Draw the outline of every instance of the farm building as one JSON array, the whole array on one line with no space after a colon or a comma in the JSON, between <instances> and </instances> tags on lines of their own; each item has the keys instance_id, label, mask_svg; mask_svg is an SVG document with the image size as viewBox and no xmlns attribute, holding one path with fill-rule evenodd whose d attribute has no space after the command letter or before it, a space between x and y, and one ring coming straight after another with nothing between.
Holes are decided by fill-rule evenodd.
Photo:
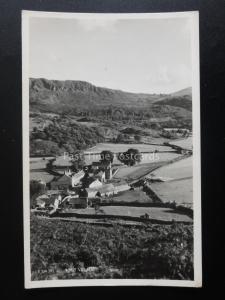
<instances>
[{"instance_id":1,"label":"farm building","mask_svg":"<svg viewBox=\"0 0 225 300\"><path fill-rule=\"evenodd\" d=\"M97 178L94 177L96 176L91 176L88 174L86 174L81 180L82 186L85 188L94 188L101 187L103 185L101 181Z\"/></svg>"},{"instance_id":2,"label":"farm building","mask_svg":"<svg viewBox=\"0 0 225 300\"><path fill-rule=\"evenodd\" d=\"M106 184L104 185L100 188L98 190L98 195L102 196L102 197L106 196L107 197L114 194L114 185L112 184Z\"/></svg>"},{"instance_id":3,"label":"farm building","mask_svg":"<svg viewBox=\"0 0 225 300\"><path fill-rule=\"evenodd\" d=\"M103 186L102 182L98 179L94 179L93 177L93 181L88 185L88 188L98 188Z\"/></svg>"},{"instance_id":4,"label":"farm building","mask_svg":"<svg viewBox=\"0 0 225 300\"><path fill-rule=\"evenodd\" d=\"M58 191L48 191L48 193L37 197L36 201L36 205L39 207L51 207L58 208L58 206L60 203L62 199L61 193L60 195Z\"/></svg>"},{"instance_id":5,"label":"farm building","mask_svg":"<svg viewBox=\"0 0 225 300\"><path fill-rule=\"evenodd\" d=\"M64 175L57 179L58 180L53 180L51 183L51 189L67 189L71 187L74 187L79 184L81 179L84 177L84 173L83 171L79 171L78 173L73 174L69 171L65 171Z\"/></svg>"},{"instance_id":6,"label":"farm building","mask_svg":"<svg viewBox=\"0 0 225 300\"><path fill-rule=\"evenodd\" d=\"M86 196L89 198L93 198L97 196L106 197L122 192L130 190L130 186L127 183L123 182L122 183L118 182L119 183L111 183L105 184L101 186L96 186L94 187L90 186L87 188L86 189Z\"/></svg>"},{"instance_id":7,"label":"farm building","mask_svg":"<svg viewBox=\"0 0 225 300\"><path fill-rule=\"evenodd\" d=\"M72 178L69 176L65 174L64 175L57 179L52 181L51 184L51 189L68 189L71 185L72 187Z\"/></svg>"},{"instance_id":8,"label":"farm building","mask_svg":"<svg viewBox=\"0 0 225 300\"><path fill-rule=\"evenodd\" d=\"M80 171L72 175L72 187L73 187L79 184L81 179L83 178L85 174L83 170Z\"/></svg>"},{"instance_id":9,"label":"farm building","mask_svg":"<svg viewBox=\"0 0 225 300\"><path fill-rule=\"evenodd\" d=\"M86 197L89 198L95 198L98 192L96 189L91 188L87 188L85 189L86 193Z\"/></svg>"},{"instance_id":10,"label":"farm building","mask_svg":"<svg viewBox=\"0 0 225 300\"><path fill-rule=\"evenodd\" d=\"M91 166L91 172L103 182L107 181L105 180L110 180L112 177L112 166L110 161L102 162L104 161L100 161L98 162L93 162Z\"/></svg>"},{"instance_id":11,"label":"farm building","mask_svg":"<svg viewBox=\"0 0 225 300\"><path fill-rule=\"evenodd\" d=\"M91 166L93 170L105 170L105 168L109 166L110 164L111 166L111 162L109 161L103 161L99 160L101 161L96 161L92 162L92 165Z\"/></svg>"},{"instance_id":12,"label":"farm building","mask_svg":"<svg viewBox=\"0 0 225 300\"><path fill-rule=\"evenodd\" d=\"M77 208L75 209L82 208L87 208L88 204L87 198L86 197L80 198L75 197L71 197L67 200L67 204L72 208Z\"/></svg>"},{"instance_id":13,"label":"farm building","mask_svg":"<svg viewBox=\"0 0 225 300\"><path fill-rule=\"evenodd\" d=\"M63 174L66 172L64 171L69 171L73 166L73 164L70 158L65 156L59 156L50 162L52 166L51 167L53 170L59 174Z\"/></svg>"},{"instance_id":14,"label":"farm building","mask_svg":"<svg viewBox=\"0 0 225 300\"><path fill-rule=\"evenodd\" d=\"M105 182L105 172L103 171L101 171L95 174L94 175L95 178L102 182Z\"/></svg>"},{"instance_id":15,"label":"farm building","mask_svg":"<svg viewBox=\"0 0 225 300\"><path fill-rule=\"evenodd\" d=\"M106 196L107 197L114 194L115 190L114 189L114 185L112 184L106 184L101 187L95 188L86 188L86 196L89 198L93 198L97 196L101 196L102 197Z\"/></svg>"},{"instance_id":16,"label":"farm building","mask_svg":"<svg viewBox=\"0 0 225 300\"><path fill-rule=\"evenodd\" d=\"M93 162L91 168L92 166L92 170L104 170L105 168L105 167L109 164L101 161L95 161Z\"/></svg>"},{"instance_id":17,"label":"farm building","mask_svg":"<svg viewBox=\"0 0 225 300\"><path fill-rule=\"evenodd\" d=\"M38 197L37 197L36 201L36 205L37 207L44 208L45 206L46 201L50 200L49 199L47 195L42 195Z\"/></svg>"}]
</instances>

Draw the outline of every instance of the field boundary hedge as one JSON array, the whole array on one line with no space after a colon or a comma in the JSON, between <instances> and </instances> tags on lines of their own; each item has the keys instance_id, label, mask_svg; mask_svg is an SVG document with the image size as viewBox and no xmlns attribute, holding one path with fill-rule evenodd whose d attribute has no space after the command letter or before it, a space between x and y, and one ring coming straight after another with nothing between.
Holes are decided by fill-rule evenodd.
<instances>
[{"instance_id":1,"label":"field boundary hedge","mask_svg":"<svg viewBox=\"0 0 225 300\"><path fill-rule=\"evenodd\" d=\"M128 221L133 221L146 223L153 224L159 224L170 225L175 223L186 224L192 224L192 222L188 221L174 221L176 220L168 221L150 218L148 219L143 219L139 217L127 216L119 215L101 214L103 215L97 214L82 214L71 212L59 213L61 212L56 212L56 213L51 216L54 217L69 218L73 217L87 219L108 219L106 220L115 219L113 220L118 219Z\"/></svg>"}]
</instances>

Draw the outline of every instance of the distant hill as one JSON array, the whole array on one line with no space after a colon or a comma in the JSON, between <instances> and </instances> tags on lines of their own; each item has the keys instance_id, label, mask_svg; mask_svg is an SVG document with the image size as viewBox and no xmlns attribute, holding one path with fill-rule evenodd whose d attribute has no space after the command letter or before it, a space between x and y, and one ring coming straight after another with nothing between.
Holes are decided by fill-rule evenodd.
<instances>
[{"instance_id":1,"label":"distant hill","mask_svg":"<svg viewBox=\"0 0 225 300\"><path fill-rule=\"evenodd\" d=\"M191 99L192 95L192 89L193 88L189 87L178 91L171 94L171 96L189 96Z\"/></svg>"},{"instance_id":2,"label":"distant hill","mask_svg":"<svg viewBox=\"0 0 225 300\"><path fill-rule=\"evenodd\" d=\"M191 87L190 87L183 89L174 93L170 94L167 95L155 100L154 103L154 104L161 105L168 105L172 106L179 107L186 109L189 111L193 110L192 109L192 91Z\"/></svg>"},{"instance_id":3,"label":"distant hill","mask_svg":"<svg viewBox=\"0 0 225 300\"><path fill-rule=\"evenodd\" d=\"M161 94L157 95L153 94L132 93L100 87L94 85L83 81L61 81L41 79L30 79L30 155L56 155L61 154L66 151L71 153L76 150L81 150L92 146L99 142L117 139L119 134L133 134L146 135L146 131L151 136L160 136L160 129L166 127L186 127L191 129L192 124L191 101L191 93L189 88L169 95Z\"/></svg>"},{"instance_id":4,"label":"distant hill","mask_svg":"<svg viewBox=\"0 0 225 300\"><path fill-rule=\"evenodd\" d=\"M137 94L95 86L90 83L82 81L62 81L42 79L36 79L30 78L30 101L31 109L45 111L58 112L62 110L77 108L81 108L105 106L138 106L148 105L160 97L159 95L143 94Z\"/></svg>"},{"instance_id":5,"label":"distant hill","mask_svg":"<svg viewBox=\"0 0 225 300\"><path fill-rule=\"evenodd\" d=\"M54 112L58 113L61 112L66 112L71 110L92 108L97 107L117 106L128 107L139 107L148 106L152 104L163 104L176 106L186 108L190 108L191 96L191 89L186 89L170 95L155 94L133 93L110 89L96 86L90 83L83 81L64 81L30 78L30 102L31 110L37 111ZM173 99L179 99L180 100L174 102ZM179 103L183 100L184 103Z\"/></svg>"}]
</instances>

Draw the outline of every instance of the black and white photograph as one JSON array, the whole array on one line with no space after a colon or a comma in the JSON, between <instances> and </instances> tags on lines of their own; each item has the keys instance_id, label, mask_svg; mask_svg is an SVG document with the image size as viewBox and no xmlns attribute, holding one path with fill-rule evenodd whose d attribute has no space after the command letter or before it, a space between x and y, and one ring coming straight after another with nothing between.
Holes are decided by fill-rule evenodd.
<instances>
[{"instance_id":1,"label":"black and white photograph","mask_svg":"<svg viewBox=\"0 0 225 300\"><path fill-rule=\"evenodd\" d=\"M200 114L199 70L199 17L197 11L169 13L73 13L22 11L23 135L23 180L25 288L34 288L74 286L127 286L142 285L202 287L201 231Z\"/></svg>"}]
</instances>

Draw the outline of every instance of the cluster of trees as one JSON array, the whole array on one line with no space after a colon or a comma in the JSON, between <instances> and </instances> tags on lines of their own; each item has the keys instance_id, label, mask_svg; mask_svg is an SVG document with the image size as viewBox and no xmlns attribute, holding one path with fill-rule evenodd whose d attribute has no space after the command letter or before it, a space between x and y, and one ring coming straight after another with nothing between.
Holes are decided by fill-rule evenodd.
<instances>
[{"instance_id":1,"label":"cluster of trees","mask_svg":"<svg viewBox=\"0 0 225 300\"><path fill-rule=\"evenodd\" d=\"M60 148L57 143L50 141L46 140L38 139L37 140L32 137L30 140L30 155L33 156L38 155L42 156L53 155L53 156L58 155L62 152L63 149Z\"/></svg>"},{"instance_id":2,"label":"cluster of trees","mask_svg":"<svg viewBox=\"0 0 225 300\"><path fill-rule=\"evenodd\" d=\"M49 124L42 130L34 128L30 135L30 155L58 155L64 152L74 153L77 150L81 150L94 145L99 142L103 142L104 138L100 132L97 127L89 127L72 122L69 118L60 118Z\"/></svg>"},{"instance_id":3,"label":"cluster of trees","mask_svg":"<svg viewBox=\"0 0 225 300\"><path fill-rule=\"evenodd\" d=\"M170 225L150 225L144 228L127 228L117 225L110 227L102 227L85 224L79 224L72 222L59 222L55 220L39 219L31 215L31 260L32 280L44 280L53 278L64 279L93 278L129 278L172 279L193 280L193 226L189 225L176 224ZM95 270L91 272L86 271L88 267L95 267Z\"/></svg>"},{"instance_id":4,"label":"cluster of trees","mask_svg":"<svg viewBox=\"0 0 225 300\"><path fill-rule=\"evenodd\" d=\"M117 156L118 160L125 164L129 166L132 166L136 164L136 163L140 163L142 158L142 155L138 149L131 148L127 150L127 151L119 153ZM114 153L109 150L105 150L100 153L101 161L105 162L109 162L113 163L114 157Z\"/></svg>"},{"instance_id":5,"label":"cluster of trees","mask_svg":"<svg viewBox=\"0 0 225 300\"><path fill-rule=\"evenodd\" d=\"M148 107L126 107L117 111L115 106L109 108L105 107L96 107L91 110L84 110L80 111L78 115L89 118L93 121L94 120L102 121L117 122L134 126L139 126L143 128L147 128L155 130L158 130L163 127L170 127L172 126L177 127L181 127L185 126L191 130L192 125L191 116L191 111L186 107L181 107L169 105L152 105ZM166 119L161 123L151 121L151 119Z\"/></svg>"},{"instance_id":6,"label":"cluster of trees","mask_svg":"<svg viewBox=\"0 0 225 300\"><path fill-rule=\"evenodd\" d=\"M126 151L118 154L118 160L125 164L125 165L132 166L136 164L136 163L140 163L142 158L142 155L138 149L131 148Z\"/></svg>"},{"instance_id":7,"label":"cluster of trees","mask_svg":"<svg viewBox=\"0 0 225 300\"><path fill-rule=\"evenodd\" d=\"M114 142L119 143L124 143L122 142L126 141L131 137L127 134L121 133L120 132L114 140Z\"/></svg>"},{"instance_id":8,"label":"cluster of trees","mask_svg":"<svg viewBox=\"0 0 225 300\"><path fill-rule=\"evenodd\" d=\"M175 129L168 131L162 131L162 136L166 137L167 138L176 138L180 137L187 138L189 136L189 132L186 128L185 130L181 129L177 128L179 129Z\"/></svg>"}]
</instances>

